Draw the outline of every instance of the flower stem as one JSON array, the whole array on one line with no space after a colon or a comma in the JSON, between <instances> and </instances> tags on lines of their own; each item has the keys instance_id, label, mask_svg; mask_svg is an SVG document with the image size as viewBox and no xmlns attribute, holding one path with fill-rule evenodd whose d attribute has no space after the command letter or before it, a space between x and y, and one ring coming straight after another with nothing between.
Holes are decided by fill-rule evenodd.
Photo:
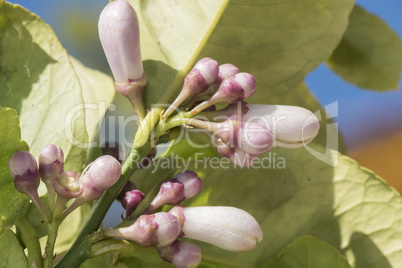
<instances>
[{"instance_id":1,"label":"flower stem","mask_svg":"<svg viewBox=\"0 0 402 268\"><path fill-rule=\"evenodd\" d=\"M18 222L17 227L17 231L22 235L20 235L23 242L28 250L28 267L33 267L42 268L43 266L41 252L41 248L39 243L39 239L37 234L25 217L20 221Z\"/></svg>"},{"instance_id":2,"label":"flower stem","mask_svg":"<svg viewBox=\"0 0 402 268\"><path fill-rule=\"evenodd\" d=\"M52 220L52 221L48 223L48 237L45 249L44 258L44 268L51 268L53 267L54 255L54 249L59 227L59 221L55 220Z\"/></svg>"}]
</instances>

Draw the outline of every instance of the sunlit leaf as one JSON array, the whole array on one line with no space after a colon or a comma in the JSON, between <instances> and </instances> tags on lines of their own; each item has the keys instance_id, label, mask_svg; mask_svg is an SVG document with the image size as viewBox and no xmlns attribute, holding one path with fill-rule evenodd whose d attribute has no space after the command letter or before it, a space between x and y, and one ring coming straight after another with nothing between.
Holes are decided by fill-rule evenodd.
<instances>
[{"instance_id":1,"label":"sunlit leaf","mask_svg":"<svg viewBox=\"0 0 402 268\"><path fill-rule=\"evenodd\" d=\"M70 59L66 51L59 42L50 26L44 23L40 18L21 7L4 2L0 8L0 55L1 59L0 66L0 105L11 107L17 110L21 123L22 137L29 144L31 152L36 156L44 145L51 143L58 145L63 149L65 156L67 169L82 169L86 154L85 149L73 145L75 144L86 143L88 139L85 126L85 115L84 110L79 108L83 101L80 82L71 64Z\"/></svg>"},{"instance_id":2,"label":"sunlit leaf","mask_svg":"<svg viewBox=\"0 0 402 268\"><path fill-rule=\"evenodd\" d=\"M341 42L328 60L328 66L347 81L363 88L379 90L397 89L402 69L402 47L401 40L395 31L392 30L383 20L376 16L369 13L359 6L355 6L351 14L348 28Z\"/></svg>"},{"instance_id":3,"label":"sunlit leaf","mask_svg":"<svg viewBox=\"0 0 402 268\"><path fill-rule=\"evenodd\" d=\"M347 26L348 17L355 1L349 0L287 1L283 0L257 1L246 0L218 1L214 0L192 1L181 0L177 1L131 1L138 14L141 28L141 46L144 57L144 67L150 83L145 93L148 106L159 101L165 103L173 98L178 91L184 76L194 64L198 56L212 57L222 63L230 62L239 66L241 70L249 72L255 75L261 89L253 100L258 101L261 96L269 96L288 90L301 82L308 73L329 57L341 38Z\"/></svg>"},{"instance_id":4,"label":"sunlit leaf","mask_svg":"<svg viewBox=\"0 0 402 268\"><path fill-rule=\"evenodd\" d=\"M20 130L18 117L14 109L6 108L0 108L0 187L0 233L13 225L23 217L27 211L29 204L29 198L24 194L18 192L15 188L13 179L10 174L8 168L8 159L15 151L29 150L25 141L21 140L21 130Z\"/></svg>"}]
</instances>

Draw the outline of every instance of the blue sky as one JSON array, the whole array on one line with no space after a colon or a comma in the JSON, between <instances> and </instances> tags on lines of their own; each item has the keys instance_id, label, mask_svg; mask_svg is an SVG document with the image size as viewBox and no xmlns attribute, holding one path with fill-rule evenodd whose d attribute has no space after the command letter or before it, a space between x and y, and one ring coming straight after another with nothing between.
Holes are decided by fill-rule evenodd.
<instances>
[{"instance_id":1,"label":"blue sky","mask_svg":"<svg viewBox=\"0 0 402 268\"><path fill-rule=\"evenodd\" d=\"M336 120L349 148L355 147L365 141L383 135L384 129L387 132L402 131L402 92L398 90L387 92L378 92L360 89L344 81L327 68L325 65L322 65L306 77L306 83L318 99L323 106L325 106L337 101L339 106ZM65 2L46 0L15 0L11 2L20 4L43 18L45 22L54 27L63 44L63 37L60 37L60 30L59 15L66 10L66 3L79 5L83 11L88 10L99 13L104 5L109 1L89 0L70 0ZM402 10L402 0L389 0L385 1L371 0L359 0L355 2L370 12L377 15L387 22L401 37L402 35L402 17L400 14ZM402 82L399 86L401 89Z\"/></svg>"}]
</instances>

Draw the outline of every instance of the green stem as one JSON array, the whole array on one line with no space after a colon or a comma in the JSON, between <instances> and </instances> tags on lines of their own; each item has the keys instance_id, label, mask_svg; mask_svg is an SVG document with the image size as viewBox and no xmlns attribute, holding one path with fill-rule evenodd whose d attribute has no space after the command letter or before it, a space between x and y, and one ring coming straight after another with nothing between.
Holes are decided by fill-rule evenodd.
<instances>
[{"instance_id":1,"label":"green stem","mask_svg":"<svg viewBox=\"0 0 402 268\"><path fill-rule=\"evenodd\" d=\"M20 236L28 251L28 267L33 267L42 268L43 266L41 253L41 249L39 241L39 238L36 232L29 223L26 218L23 218L22 220L18 222L17 227L17 231L21 234Z\"/></svg>"},{"instance_id":2,"label":"green stem","mask_svg":"<svg viewBox=\"0 0 402 268\"><path fill-rule=\"evenodd\" d=\"M189 112L181 112L165 121L160 120L156 126L155 125L154 132L154 137L157 138L167 133L167 131L175 127L182 126L180 125L186 124L188 118L192 117L191 116Z\"/></svg>"},{"instance_id":3,"label":"green stem","mask_svg":"<svg viewBox=\"0 0 402 268\"><path fill-rule=\"evenodd\" d=\"M107 239L99 242L95 243L91 246L91 258L99 256L103 254L110 253L137 253L147 251L149 251L149 248L146 248L139 245L133 242L128 242L130 241L111 239Z\"/></svg>"},{"instance_id":4,"label":"green stem","mask_svg":"<svg viewBox=\"0 0 402 268\"><path fill-rule=\"evenodd\" d=\"M59 227L59 221L55 220L54 220L48 223L48 235L47 242L45 247L44 260L44 268L51 268L53 267L54 255L54 249Z\"/></svg>"},{"instance_id":5,"label":"green stem","mask_svg":"<svg viewBox=\"0 0 402 268\"><path fill-rule=\"evenodd\" d=\"M72 246L56 267L77 267L92 255L90 250L91 243L88 237L90 234L98 230L109 208L122 188L133 174L138 167L139 160L148 154L151 150L150 146L147 144L139 148L133 147L129 155L122 168L122 176L116 184L107 190L105 192L99 200L94 205L85 225Z\"/></svg>"}]
</instances>

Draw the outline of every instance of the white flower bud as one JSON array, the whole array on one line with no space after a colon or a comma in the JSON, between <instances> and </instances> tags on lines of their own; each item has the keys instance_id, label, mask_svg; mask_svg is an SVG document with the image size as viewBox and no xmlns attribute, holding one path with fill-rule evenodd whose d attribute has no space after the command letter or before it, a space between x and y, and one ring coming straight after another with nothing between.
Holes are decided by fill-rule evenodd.
<instances>
[{"instance_id":1,"label":"white flower bud","mask_svg":"<svg viewBox=\"0 0 402 268\"><path fill-rule=\"evenodd\" d=\"M319 127L319 123L317 117L310 111L304 108L295 106L249 104L248 104L249 111L242 118L243 122L252 122L266 127L272 132L275 138L276 146L288 148L298 148L312 141L318 133Z\"/></svg>"},{"instance_id":2,"label":"white flower bud","mask_svg":"<svg viewBox=\"0 0 402 268\"><path fill-rule=\"evenodd\" d=\"M175 215L181 224L184 237L209 243L229 251L238 252L250 250L255 247L256 243L261 241L263 237L261 228L256 220L248 213L240 209L232 207L185 207L176 206L168 212Z\"/></svg>"}]
</instances>

